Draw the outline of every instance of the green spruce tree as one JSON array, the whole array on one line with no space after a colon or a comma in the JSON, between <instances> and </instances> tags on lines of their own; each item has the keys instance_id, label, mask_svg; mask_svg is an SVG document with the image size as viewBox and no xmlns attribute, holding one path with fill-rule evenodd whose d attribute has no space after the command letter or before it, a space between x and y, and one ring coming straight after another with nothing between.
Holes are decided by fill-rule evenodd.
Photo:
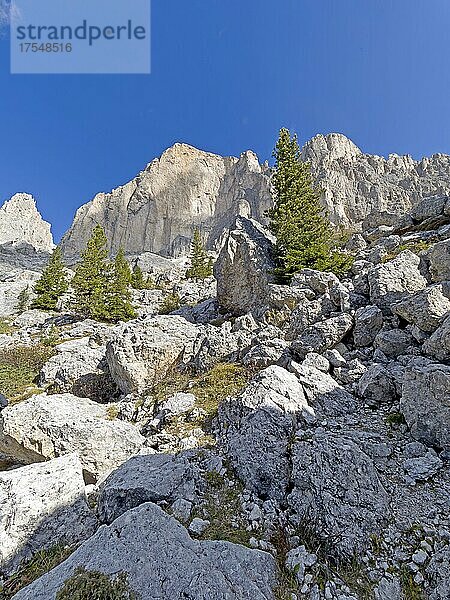
<instances>
[{"instance_id":1,"label":"green spruce tree","mask_svg":"<svg viewBox=\"0 0 450 600\"><path fill-rule=\"evenodd\" d=\"M77 266L72 282L72 286L75 294L75 309L84 316L99 320L103 320L106 312L105 305L105 292L109 275L110 276L107 259L107 239L104 230L100 225L96 225L93 230L91 237L82 255L82 260Z\"/></svg>"},{"instance_id":2,"label":"green spruce tree","mask_svg":"<svg viewBox=\"0 0 450 600\"><path fill-rule=\"evenodd\" d=\"M34 284L34 291L36 296L32 303L32 308L47 310L56 310L58 299L68 290L68 282L64 265L62 261L62 255L61 250L58 246L53 252L46 267L42 273L41 278Z\"/></svg>"},{"instance_id":3,"label":"green spruce tree","mask_svg":"<svg viewBox=\"0 0 450 600\"><path fill-rule=\"evenodd\" d=\"M347 271L351 264L351 257L335 251L334 234L333 229L329 221L323 213L323 209L320 203L320 189L315 186L309 164L301 160L299 147L296 134L292 137L288 129L282 129L274 152L275 164L275 172L273 179L275 198L274 207L268 211L271 230L276 237L276 256L278 263L276 273L281 283L289 282L293 274L304 268L311 268L323 271L331 271L338 275Z\"/></svg>"},{"instance_id":4,"label":"green spruce tree","mask_svg":"<svg viewBox=\"0 0 450 600\"><path fill-rule=\"evenodd\" d=\"M144 276L142 270L136 262L133 269L131 276L131 285L135 290L154 289L155 287L155 283L149 275L146 279Z\"/></svg>"},{"instance_id":5,"label":"green spruce tree","mask_svg":"<svg viewBox=\"0 0 450 600\"><path fill-rule=\"evenodd\" d=\"M196 227L192 241L191 248L190 266L186 273L186 277L189 279L204 279L212 275L213 269L212 259L208 255L206 251L198 228Z\"/></svg>"},{"instance_id":6,"label":"green spruce tree","mask_svg":"<svg viewBox=\"0 0 450 600\"><path fill-rule=\"evenodd\" d=\"M100 316L103 320L112 322L123 321L127 321L136 317L136 313L132 303L130 288L132 277L131 269L128 262L125 257L123 249L120 248L114 261L108 267L108 274L104 292L103 310Z\"/></svg>"}]
</instances>

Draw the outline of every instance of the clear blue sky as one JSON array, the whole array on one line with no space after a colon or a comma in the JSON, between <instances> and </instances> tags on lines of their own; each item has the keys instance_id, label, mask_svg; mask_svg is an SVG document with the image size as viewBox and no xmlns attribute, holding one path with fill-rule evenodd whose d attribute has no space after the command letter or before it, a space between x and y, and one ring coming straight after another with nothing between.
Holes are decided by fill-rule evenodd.
<instances>
[{"instance_id":1,"label":"clear blue sky","mask_svg":"<svg viewBox=\"0 0 450 600\"><path fill-rule=\"evenodd\" d=\"M100 191L107 191L133 178L150 160L176 141L183 141L203 149L226 155L237 155L247 149L254 149L263 161L269 158L279 128L284 125L298 132L302 142L318 133L343 132L365 151L378 154L409 153L415 157L440 152L450 152L450 1L444 0L152 0L152 74L135 76L9 75L9 39L0 39L0 202L18 191L32 192L44 217L52 223L56 239L68 228L76 208Z\"/></svg>"}]
</instances>

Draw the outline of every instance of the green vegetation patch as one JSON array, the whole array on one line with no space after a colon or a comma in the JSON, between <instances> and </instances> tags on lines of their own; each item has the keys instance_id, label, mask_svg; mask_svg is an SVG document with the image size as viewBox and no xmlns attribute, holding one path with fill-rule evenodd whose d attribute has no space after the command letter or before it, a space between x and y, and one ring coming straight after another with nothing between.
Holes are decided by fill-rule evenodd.
<instances>
[{"instance_id":1,"label":"green vegetation patch","mask_svg":"<svg viewBox=\"0 0 450 600\"><path fill-rule=\"evenodd\" d=\"M0 320L0 334L4 334L8 335L13 334L18 329L14 327L8 319L2 318Z\"/></svg>"},{"instance_id":2,"label":"green vegetation patch","mask_svg":"<svg viewBox=\"0 0 450 600\"><path fill-rule=\"evenodd\" d=\"M27 563L16 573L8 579L0 589L0 597L3 600L9 600L22 589L54 568L68 558L75 550L74 546L70 547L62 545L57 545L51 548L39 551L32 560Z\"/></svg>"},{"instance_id":3,"label":"green vegetation patch","mask_svg":"<svg viewBox=\"0 0 450 600\"><path fill-rule=\"evenodd\" d=\"M205 502L202 507L201 514L196 515L207 520L211 523L203 533L201 538L211 540L225 540L234 543L249 546L250 538L255 535L255 532L250 532L246 530L247 522L243 514L241 505L240 496L243 490L243 485L233 477L225 477L214 470L206 474L205 478L207 485L205 496Z\"/></svg>"},{"instance_id":4,"label":"green vegetation patch","mask_svg":"<svg viewBox=\"0 0 450 600\"><path fill-rule=\"evenodd\" d=\"M398 256L402 251L409 250L418 255L423 252L427 250L435 242L418 241L420 242L409 242L401 245L391 252L387 254L382 258L382 262L385 263L392 260Z\"/></svg>"},{"instance_id":5,"label":"green vegetation patch","mask_svg":"<svg viewBox=\"0 0 450 600\"><path fill-rule=\"evenodd\" d=\"M12 404L25 399L31 395L40 391L36 386L36 379L42 367L54 353L53 348L42 344L38 344L33 346L20 346L0 350L0 393L4 394Z\"/></svg>"},{"instance_id":6,"label":"green vegetation patch","mask_svg":"<svg viewBox=\"0 0 450 600\"><path fill-rule=\"evenodd\" d=\"M137 600L138 596L128 587L126 574L120 572L114 579L100 572L92 571L88 571L83 568L78 568L75 572L73 576L66 581L63 587L56 595L56 600Z\"/></svg>"}]
</instances>

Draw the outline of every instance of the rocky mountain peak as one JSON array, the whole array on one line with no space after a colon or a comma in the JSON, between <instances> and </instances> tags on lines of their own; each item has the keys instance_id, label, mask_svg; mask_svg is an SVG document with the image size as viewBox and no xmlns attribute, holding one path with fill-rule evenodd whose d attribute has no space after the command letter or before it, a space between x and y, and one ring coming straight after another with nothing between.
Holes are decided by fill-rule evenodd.
<instances>
[{"instance_id":1,"label":"rocky mountain peak","mask_svg":"<svg viewBox=\"0 0 450 600\"><path fill-rule=\"evenodd\" d=\"M8 243L16 244L21 243L27 243L37 250L49 252L53 249L54 245L49 223L45 222L37 209L35 200L31 195L24 193L17 193L10 199L6 201L0 209L0 245Z\"/></svg>"},{"instance_id":2,"label":"rocky mountain peak","mask_svg":"<svg viewBox=\"0 0 450 600\"><path fill-rule=\"evenodd\" d=\"M306 143L302 151L302 157L306 160L312 160L316 162L325 159L328 161L345 158L350 159L362 155L362 151L348 138L344 135L339 133L331 133L326 135L318 134Z\"/></svg>"}]
</instances>

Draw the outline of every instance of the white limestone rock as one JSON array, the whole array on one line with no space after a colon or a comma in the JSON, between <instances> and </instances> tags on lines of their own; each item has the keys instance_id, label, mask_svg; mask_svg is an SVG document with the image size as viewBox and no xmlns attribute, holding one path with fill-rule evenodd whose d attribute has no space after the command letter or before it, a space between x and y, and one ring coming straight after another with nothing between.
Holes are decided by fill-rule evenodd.
<instances>
[{"instance_id":1,"label":"white limestone rock","mask_svg":"<svg viewBox=\"0 0 450 600\"><path fill-rule=\"evenodd\" d=\"M275 266L273 257L274 243L274 238L257 223L248 219L238 217L226 236L217 260L214 266L214 274L217 280L217 296L220 306L231 313L241 315L264 306L268 303L270 290L269 285L273 280L273 270Z\"/></svg>"},{"instance_id":2,"label":"white limestone rock","mask_svg":"<svg viewBox=\"0 0 450 600\"><path fill-rule=\"evenodd\" d=\"M199 332L199 328L187 321L182 317L173 315L159 315L161 316L143 318L118 326L115 335L107 345L106 356L112 378L123 393L141 392L163 380L171 368L184 359L187 361L192 358L193 345Z\"/></svg>"},{"instance_id":3,"label":"white limestone rock","mask_svg":"<svg viewBox=\"0 0 450 600\"><path fill-rule=\"evenodd\" d=\"M278 366L270 366L257 374L240 394L235 398L228 398L219 407L218 419L220 444L229 458L238 476L248 488L261 496L281 500L285 494L289 479L289 440L296 427L297 420L304 416L309 419L314 418L314 410L309 406L301 385L295 375Z\"/></svg>"},{"instance_id":4,"label":"white limestone rock","mask_svg":"<svg viewBox=\"0 0 450 600\"><path fill-rule=\"evenodd\" d=\"M129 423L118 420L111 420L107 406L69 394L44 395L40 394L4 409L1 414L0 435L0 451L6 455L27 462L34 462L57 457L74 452L78 455L85 471L91 478L96 479L117 467L133 455L137 454L144 444L145 440L134 426Z\"/></svg>"},{"instance_id":5,"label":"white limestone rock","mask_svg":"<svg viewBox=\"0 0 450 600\"><path fill-rule=\"evenodd\" d=\"M441 361L445 361L450 359L450 316L445 319L445 320L441 326L432 334L430 338L425 341L423 345L423 352L428 356Z\"/></svg>"},{"instance_id":6,"label":"white limestone rock","mask_svg":"<svg viewBox=\"0 0 450 600\"><path fill-rule=\"evenodd\" d=\"M51 252L54 247L52 235L50 229L50 224L44 221L37 209L35 201L31 195L23 193L17 193L0 207L0 244L13 243L13 244L25 242L32 246L34 249L46 252Z\"/></svg>"},{"instance_id":7,"label":"white limestone rock","mask_svg":"<svg viewBox=\"0 0 450 600\"><path fill-rule=\"evenodd\" d=\"M450 367L440 364L430 364L422 360L418 359L411 362L405 374L403 389L400 405L402 412L414 438L426 444L450 450Z\"/></svg>"},{"instance_id":8,"label":"white limestone rock","mask_svg":"<svg viewBox=\"0 0 450 600\"><path fill-rule=\"evenodd\" d=\"M98 222L104 227L112 253L116 252L121 245L127 254L140 254L148 252L171 256L188 253L194 231L198 226L210 249L218 239L225 228L229 227L237 215L254 218L260 222L264 221L264 213L272 204L268 168L260 165L256 155L250 151L242 154L240 158L224 157L198 150L186 144L177 143L163 153L161 157L152 161L136 178L106 194L100 193L90 202L78 209L72 226L62 240L63 252L70 262L77 257L89 238L94 225Z\"/></svg>"},{"instance_id":9,"label":"white limestone rock","mask_svg":"<svg viewBox=\"0 0 450 600\"><path fill-rule=\"evenodd\" d=\"M185 527L154 504L147 503L125 513L110 525L102 527L63 563L15 595L15 600L55 600L56 593L63 587L65 581L73 575L78 566L91 571L98 571L113 576L120 572L126 573L129 587L144 600L173 600L188 595L191 600L223 600L227 598L248 598L254 600L267 600L273 597L272 590L276 583L277 564L270 554L227 542L217 541L199 541L191 539Z\"/></svg>"},{"instance_id":10,"label":"white limestone rock","mask_svg":"<svg viewBox=\"0 0 450 600\"><path fill-rule=\"evenodd\" d=\"M439 326L450 312L450 298L446 296L447 292L441 284L428 287L424 290L406 298L390 307L393 312L407 321L416 325L423 331L430 333L434 332Z\"/></svg>"},{"instance_id":11,"label":"white limestone rock","mask_svg":"<svg viewBox=\"0 0 450 600\"><path fill-rule=\"evenodd\" d=\"M368 271L368 276L371 302L376 305L384 311L388 311L393 303L403 300L406 297L427 288L428 282L419 270L420 258L408 249L399 254L396 258L383 264L377 265Z\"/></svg>"},{"instance_id":12,"label":"white limestone rock","mask_svg":"<svg viewBox=\"0 0 450 600\"><path fill-rule=\"evenodd\" d=\"M95 532L97 521L87 503L81 463L74 453L47 462L30 465L6 472L0 472L0 573L9 574L18 568L21 562L29 559L38 551L54 546L59 543L74 544L86 539Z\"/></svg>"}]
</instances>

